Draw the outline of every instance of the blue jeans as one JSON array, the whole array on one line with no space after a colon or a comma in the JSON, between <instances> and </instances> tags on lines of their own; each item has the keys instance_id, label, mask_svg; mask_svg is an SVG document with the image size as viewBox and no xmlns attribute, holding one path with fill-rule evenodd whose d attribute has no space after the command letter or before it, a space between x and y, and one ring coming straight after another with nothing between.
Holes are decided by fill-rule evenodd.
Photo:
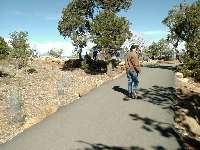
<instances>
[{"instance_id":1,"label":"blue jeans","mask_svg":"<svg viewBox=\"0 0 200 150\"><path fill-rule=\"evenodd\" d=\"M128 70L127 74L128 82L128 93L131 94L133 93L131 92L134 92L137 88L139 83L138 78L138 73L137 72L132 70Z\"/></svg>"}]
</instances>

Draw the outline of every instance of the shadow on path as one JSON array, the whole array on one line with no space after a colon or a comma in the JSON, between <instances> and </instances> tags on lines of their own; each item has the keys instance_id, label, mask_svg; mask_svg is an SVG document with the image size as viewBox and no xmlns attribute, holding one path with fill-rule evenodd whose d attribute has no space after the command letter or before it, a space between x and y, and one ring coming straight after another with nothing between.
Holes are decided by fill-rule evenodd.
<instances>
[{"instance_id":1,"label":"shadow on path","mask_svg":"<svg viewBox=\"0 0 200 150\"><path fill-rule=\"evenodd\" d=\"M176 70L176 66L174 65L166 64L168 65L164 64L152 64L148 65L144 65L143 67L152 68L156 68L165 69L169 70L174 71Z\"/></svg>"},{"instance_id":2,"label":"shadow on path","mask_svg":"<svg viewBox=\"0 0 200 150\"><path fill-rule=\"evenodd\" d=\"M172 87L167 87L157 86L155 85L148 89L141 88L137 90L138 99L140 99L151 103L154 104L162 106L163 109L169 109L173 103L175 103L176 96L176 92L174 88ZM126 96L128 95L128 91L126 89L122 88L119 86L114 86L113 89L114 91L119 92L125 95Z\"/></svg>"},{"instance_id":3,"label":"shadow on path","mask_svg":"<svg viewBox=\"0 0 200 150\"><path fill-rule=\"evenodd\" d=\"M84 142L86 141L76 141L79 143L85 144L89 146L89 147L82 149L75 149L78 150L145 150L144 148L137 146L124 147L118 146L110 146L98 143L99 144ZM166 149L162 146L158 145L159 146L153 146L151 147L155 150L168 150Z\"/></svg>"},{"instance_id":4,"label":"shadow on path","mask_svg":"<svg viewBox=\"0 0 200 150\"><path fill-rule=\"evenodd\" d=\"M168 123L157 121L152 119L148 117L141 117L137 114L129 114L129 116L133 119L131 120L137 121L141 121L143 123L142 128L147 131L150 132L155 132L155 131L159 132L161 136L168 138L174 137L177 141L178 142L180 147L181 147L182 150L183 148L183 144L179 136L176 132L175 129L172 128L173 125Z\"/></svg>"},{"instance_id":5,"label":"shadow on path","mask_svg":"<svg viewBox=\"0 0 200 150\"><path fill-rule=\"evenodd\" d=\"M137 114L129 114L129 116L133 119L131 120L137 121L141 121L143 124L142 128L145 130L150 132L157 131L163 136L168 138L171 137L175 136L176 138L177 134L176 133L171 126L173 125L168 123L167 123L154 120L150 118L146 117L141 117Z\"/></svg>"},{"instance_id":6,"label":"shadow on path","mask_svg":"<svg viewBox=\"0 0 200 150\"><path fill-rule=\"evenodd\" d=\"M129 92L128 94L128 90L125 89L120 87L121 86L113 86L112 90L113 88L113 90L121 93L125 95L126 96L128 96Z\"/></svg>"}]
</instances>

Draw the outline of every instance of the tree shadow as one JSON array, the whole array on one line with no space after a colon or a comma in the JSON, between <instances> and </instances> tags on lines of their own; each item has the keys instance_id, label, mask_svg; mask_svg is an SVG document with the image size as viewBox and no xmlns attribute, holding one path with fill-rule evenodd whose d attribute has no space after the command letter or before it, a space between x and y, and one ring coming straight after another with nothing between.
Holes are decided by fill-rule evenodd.
<instances>
[{"instance_id":1,"label":"tree shadow","mask_svg":"<svg viewBox=\"0 0 200 150\"><path fill-rule=\"evenodd\" d=\"M83 141L78 141L76 142L84 144L88 146L90 146L82 149L75 149L78 150L145 150L144 148L137 146L124 147L120 146L109 146L104 144L98 143L91 143ZM168 150L161 145L156 145L158 146L152 146L152 149L157 150Z\"/></svg>"},{"instance_id":2,"label":"tree shadow","mask_svg":"<svg viewBox=\"0 0 200 150\"><path fill-rule=\"evenodd\" d=\"M182 122L184 122L185 116L187 116L191 118L194 118L199 124L200 122L200 94L196 92L190 91L187 92L187 93L180 89L177 89L177 102L175 106L174 107L174 111L176 112L176 116L174 117L178 118L176 122L178 124L181 126L183 126ZM190 134L186 135L182 136L184 142L187 143L186 146L189 145L190 147L194 147L194 149L198 149L200 146L200 141L196 139L196 135L194 135L190 132L191 130L189 126L184 126L189 133ZM184 112L182 111L185 110Z\"/></svg>"},{"instance_id":3,"label":"tree shadow","mask_svg":"<svg viewBox=\"0 0 200 150\"><path fill-rule=\"evenodd\" d=\"M143 67L152 68L156 68L165 69L169 70L174 71L176 70L176 66L174 65L167 65L155 64L151 64L149 65L143 65Z\"/></svg>"},{"instance_id":4,"label":"tree shadow","mask_svg":"<svg viewBox=\"0 0 200 150\"><path fill-rule=\"evenodd\" d=\"M183 144L180 137L176 132L174 128L173 130L173 125L168 123L163 122L151 119L152 118L146 117L142 117L137 114L129 114L129 116L133 119L131 120L137 121L141 121L143 123L142 128L147 131L150 132L155 132L155 131L159 132L161 136L168 138L174 137L177 141L178 142L180 147L181 147L182 150L183 148ZM158 147L154 147L155 149L160 150L164 149L164 147L160 146L156 146Z\"/></svg>"},{"instance_id":5,"label":"tree shadow","mask_svg":"<svg viewBox=\"0 0 200 150\"><path fill-rule=\"evenodd\" d=\"M0 77L8 77L10 75L8 73L4 73L3 71L0 71Z\"/></svg>"},{"instance_id":6,"label":"tree shadow","mask_svg":"<svg viewBox=\"0 0 200 150\"><path fill-rule=\"evenodd\" d=\"M82 149L76 149L79 150L144 150L146 149L136 146L127 147L115 146L110 146L103 144L97 143L99 144L94 143L90 143L83 141L77 141L78 143L82 143L88 145L89 147Z\"/></svg>"},{"instance_id":7,"label":"tree shadow","mask_svg":"<svg viewBox=\"0 0 200 150\"><path fill-rule=\"evenodd\" d=\"M61 69L60 67L60 70L65 71L73 71L77 69L81 68L81 64L82 60L78 59L68 59L70 60L65 61L62 67Z\"/></svg>"},{"instance_id":8,"label":"tree shadow","mask_svg":"<svg viewBox=\"0 0 200 150\"><path fill-rule=\"evenodd\" d=\"M138 99L142 99L143 100L151 103L157 105L161 106L163 109L167 109L171 108L172 104L174 104L176 101L176 92L175 88L171 87L155 86L157 85L150 87L152 88L146 89L142 88L138 89Z\"/></svg>"},{"instance_id":9,"label":"tree shadow","mask_svg":"<svg viewBox=\"0 0 200 150\"><path fill-rule=\"evenodd\" d=\"M169 138L167 137L171 137L177 134L176 133L170 126L172 126L172 124L167 123L154 120L150 118L146 117L141 117L137 114L129 114L129 116L133 119L131 120L138 121L142 121L144 125L141 127L147 131L153 132L154 130L159 131L159 133L163 136Z\"/></svg>"},{"instance_id":10,"label":"tree shadow","mask_svg":"<svg viewBox=\"0 0 200 150\"><path fill-rule=\"evenodd\" d=\"M186 94L184 93L183 92L181 89L177 89L177 104L174 106L179 106L174 108L181 108L188 110L186 113L186 115L194 118L200 122L200 94L196 92L194 92L192 91ZM176 112L177 109L175 109Z\"/></svg>"},{"instance_id":11,"label":"tree shadow","mask_svg":"<svg viewBox=\"0 0 200 150\"><path fill-rule=\"evenodd\" d=\"M171 87L167 87L157 86L155 85L148 89L141 88L137 90L137 99L143 100L149 102L153 104L162 106L163 109L169 109L173 103L175 103L176 96L176 92L175 88ZM119 86L114 86L112 89L117 92L119 92L125 95L126 96L128 95L128 91L126 89L122 88Z\"/></svg>"}]
</instances>

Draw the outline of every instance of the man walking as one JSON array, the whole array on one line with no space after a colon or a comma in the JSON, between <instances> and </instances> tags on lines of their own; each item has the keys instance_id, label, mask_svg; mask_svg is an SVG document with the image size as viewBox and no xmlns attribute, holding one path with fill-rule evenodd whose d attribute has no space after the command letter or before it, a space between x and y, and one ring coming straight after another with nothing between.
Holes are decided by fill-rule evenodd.
<instances>
[{"instance_id":1,"label":"man walking","mask_svg":"<svg viewBox=\"0 0 200 150\"><path fill-rule=\"evenodd\" d=\"M129 52L128 53L125 59L125 63L127 76L128 80L128 93L129 95L125 97L126 99L129 98L137 98L136 91L137 88L139 83L138 79L138 75L140 72L140 67L139 60L137 52L138 52L138 46L136 45L132 45Z\"/></svg>"}]
</instances>

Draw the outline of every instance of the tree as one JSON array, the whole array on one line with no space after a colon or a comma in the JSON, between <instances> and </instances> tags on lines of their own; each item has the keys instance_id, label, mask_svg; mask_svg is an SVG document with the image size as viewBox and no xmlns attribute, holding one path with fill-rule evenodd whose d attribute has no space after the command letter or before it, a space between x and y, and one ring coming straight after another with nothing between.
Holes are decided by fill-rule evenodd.
<instances>
[{"instance_id":1,"label":"tree","mask_svg":"<svg viewBox=\"0 0 200 150\"><path fill-rule=\"evenodd\" d=\"M131 33L129 30L129 23L124 17L120 17L115 14L116 13L110 12L103 12L97 16L96 17L93 21L92 28L92 34L94 42L95 43L97 48L105 52L107 57L110 57L114 55L117 51L121 49L121 47L126 40L127 39L130 37Z\"/></svg>"},{"instance_id":2,"label":"tree","mask_svg":"<svg viewBox=\"0 0 200 150\"><path fill-rule=\"evenodd\" d=\"M93 19L97 17L95 16L100 16L101 13L108 12L115 14L121 10L123 9L126 10L131 6L132 0L114 0L110 1L106 0L73 0L63 9L62 14L62 16L58 24L58 29L60 33L64 38L68 37L72 40L75 47L75 49L78 53L79 54L79 58L82 59L81 57L82 49L87 46L87 41L94 37L91 36L91 27L93 24Z\"/></svg>"},{"instance_id":3,"label":"tree","mask_svg":"<svg viewBox=\"0 0 200 150\"><path fill-rule=\"evenodd\" d=\"M48 53L48 55L52 56L56 58L58 58L62 56L63 50L61 49L57 50L55 49L51 49Z\"/></svg>"},{"instance_id":4,"label":"tree","mask_svg":"<svg viewBox=\"0 0 200 150\"><path fill-rule=\"evenodd\" d=\"M145 52L150 58L154 59L156 58L161 59L165 58L163 59L169 59L172 55L173 51L169 44L169 42L165 39L161 39L157 42L153 42L145 51Z\"/></svg>"},{"instance_id":5,"label":"tree","mask_svg":"<svg viewBox=\"0 0 200 150\"><path fill-rule=\"evenodd\" d=\"M86 38L90 29L90 21L93 17L94 9L94 5L95 5L93 0L73 0L63 9L62 16L58 24L58 29L60 33L64 38L69 37L73 42L74 47L75 45L75 49L79 54L79 58L82 59L81 55L82 51L82 49L86 46L87 40L87 38Z\"/></svg>"},{"instance_id":6,"label":"tree","mask_svg":"<svg viewBox=\"0 0 200 150\"><path fill-rule=\"evenodd\" d=\"M96 0L97 5L102 9L108 11L115 12L119 12L121 10L128 10L132 3L132 0L111 0L113 1L105 0Z\"/></svg>"},{"instance_id":7,"label":"tree","mask_svg":"<svg viewBox=\"0 0 200 150\"><path fill-rule=\"evenodd\" d=\"M196 80L200 81L200 56L199 58L200 50L200 46L199 48L200 42L200 18L199 20L200 12L200 0L198 0L191 4L185 4L187 3L182 4L174 9L173 9L169 11L169 15L163 20L163 23L169 27L170 31L170 36L169 34L170 39L178 41L177 42L177 46L179 41L184 41L186 44L186 53L184 57L184 64L183 66L179 68L179 71L183 72L185 76L191 76L195 78Z\"/></svg>"},{"instance_id":8,"label":"tree","mask_svg":"<svg viewBox=\"0 0 200 150\"><path fill-rule=\"evenodd\" d=\"M29 52L30 50L29 55L31 57L38 57L38 53L36 49L30 49Z\"/></svg>"},{"instance_id":9,"label":"tree","mask_svg":"<svg viewBox=\"0 0 200 150\"><path fill-rule=\"evenodd\" d=\"M6 56L10 55L9 54L9 49L8 45L5 41L3 37L0 36L0 60L6 58Z\"/></svg>"},{"instance_id":10,"label":"tree","mask_svg":"<svg viewBox=\"0 0 200 150\"><path fill-rule=\"evenodd\" d=\"M142 36L138 34L134 33L132 33L132 36L128 39L127 39L123 45L124 50L125 54L131 46L135 44L136 45L138 45L139 51L139 55L141 56L143 52L144 48L145 50L144 40Z\"/></svg>"},{"instance_id":11,"label":"tree","mask_svg":"<svg viewBox=\"0 0 200 150\"><path fill-rule=\"evenodd\" d=\"M10 38L11 40L9 41L11 44L12 45L11 56L17 60L18 62L18 68L20 68L26 65L28 58L30 54L30 47L28 41L28 32L24 32L20 31L22 32L14 32L10 34Z\"/></svg>"},{"instance_id":12,"label":"tree","mask_svg":"<svg viewBox=\"0 0 200 150\"><path fill-rule=\"evenodd\" d=\"M183 3L169 11L169 13L167 17L163 20L163 23L169 28L170 32L169 39L172 41L174 41L174 46L177 47L179 41L185 41L188 52L191 58L194 58L195 52L196 51L195 48L199 42L200 32L199 27L200 29L200 18L199 20L200 12L200 0L197 0L197 1L190 5L185 3Z\"/></svg>"}]
</instances>

